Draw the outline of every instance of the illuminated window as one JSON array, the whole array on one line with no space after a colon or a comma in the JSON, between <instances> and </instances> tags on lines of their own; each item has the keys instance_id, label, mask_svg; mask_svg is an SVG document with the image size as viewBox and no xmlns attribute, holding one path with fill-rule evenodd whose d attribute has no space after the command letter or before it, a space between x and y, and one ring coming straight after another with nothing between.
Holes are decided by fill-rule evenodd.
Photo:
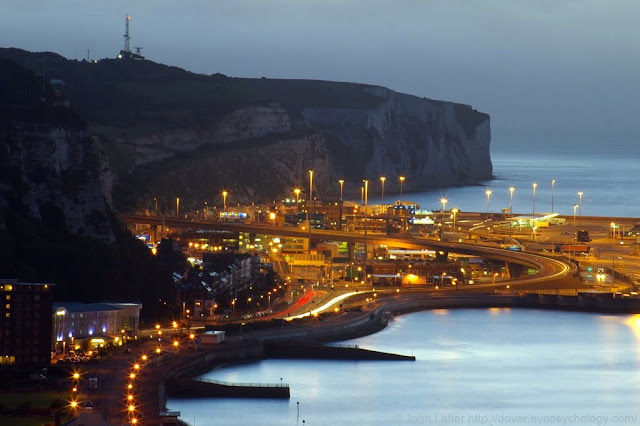
<instances>
[{"instance_id":1,"label":"illuminated window","mask_svg":"<svg viewBox=\"0 0 640 426\"><path fill-rule=\"evenodd\" d=\"M5 313L5 318L10 318L10 313L6 312L8 313Z\"/></svg>"},{"instance_id":2,"label":"illuminated window","mask_svg":"<svg viewBox=\"0 0 640 426\"><path fill-rule=\"evenodd\" d=\"M8 309L10 309L10 305L11 306L8 302L6 305L5 303L5 308Z\"/></svg>"}]
</instances>

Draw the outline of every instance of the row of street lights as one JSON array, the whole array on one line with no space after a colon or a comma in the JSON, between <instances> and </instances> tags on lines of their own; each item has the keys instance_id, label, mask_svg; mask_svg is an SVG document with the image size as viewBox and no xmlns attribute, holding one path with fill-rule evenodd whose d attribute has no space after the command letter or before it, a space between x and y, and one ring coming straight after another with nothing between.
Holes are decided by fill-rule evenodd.
<instances>
[{"instance_id":1,"label":"row of street lights","mask_svg":"<svg viewBox=\"0 0 640 426\"><path fill-rule=\"evenodd\" d=\"M313 171L309 169L309 183L310 187L309 194L309 200L312 200L313 184ZM223 211L226 212L227 205L226 201L229 194L228 190L223 190L221 193L223 200ZM380 177L381 185L381 194L382 204L384 204L384 188L386 180L385 176ZM296 194L296 200L297 212L299 212L299 196L301 192L301 188L296 188L292 191ZM343 191L345 180L341 178L338 182L340 186L340 201L343 201ZM403 176L399 176L400 188L400 198L403 194L403 185L406 178ZM176 196L176 210L175 214L176 218L179 218L180 198ZM155 215L158 216L158 197L153 198L155 209ZM204 202L206 212L208 208L208 203Z\"/></svg>"},{"instance_id":2,"label":"row of street lights","mask_svg":"<svg viewBox=\"0 0 640 426\"><path fill-rule=\"evenodd\" d=\"M535 211L536 191L538 184L534 182L532 185L533 194L532 207L532 216L535 215ZM556 180L552 178L551 183L551 213L555 212L554 211L554 189ZM574 216L575 214L575 208L578 208L579 216L581 216L581 210L583 191L577 192L579 200L578 204L574 205ZM510 199L509 210L512 215L513 213L513 195L516 188L514 187L509 187ZM490 208L490 198L493 193L491 190L487 189L485 192L487 199L487 215L489 214ZM443 205L443 211L444 209L444 203Z\"/></svg>"},{"instance_id":3,"label":"row of street lights","mask_svg":"<svg viewBox=\"0 0 640 426\"><path fill-rule=\"evenodd\" d=\"M223 190L221 193L223 200L223 211L226 212L227 205L226 201L229 194L228 190ZM180 197L176 197L175 202L175 217L179 219L180 203ZM154 202L155 216L158 216L158 198L154 196L153 200ZM208 202L204 201L205 211L205 217L208 210Z\"/></svg>"}]
</instances>

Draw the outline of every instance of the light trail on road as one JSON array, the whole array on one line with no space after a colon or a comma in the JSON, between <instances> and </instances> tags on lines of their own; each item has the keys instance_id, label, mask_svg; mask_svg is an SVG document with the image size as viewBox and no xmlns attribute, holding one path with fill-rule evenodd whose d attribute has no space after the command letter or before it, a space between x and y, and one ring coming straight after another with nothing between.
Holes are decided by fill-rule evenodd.
<instances>
[{"instance_id":1,"label":"light trail on road","mask_svg":"<svg viewBox=\"0 0 640 426\"><path fill-rule=\"evenodd\" d=\"M309 316L315 314L320 313L326 310L337 303L351 296L358 294L363 294L368 291L364 291L362 292L351 292L343 294L332 299L328 302L320 307L301 314L284 318L285 320L290 321L294 319L297 319Z\"/></svg>"}]
</instances>

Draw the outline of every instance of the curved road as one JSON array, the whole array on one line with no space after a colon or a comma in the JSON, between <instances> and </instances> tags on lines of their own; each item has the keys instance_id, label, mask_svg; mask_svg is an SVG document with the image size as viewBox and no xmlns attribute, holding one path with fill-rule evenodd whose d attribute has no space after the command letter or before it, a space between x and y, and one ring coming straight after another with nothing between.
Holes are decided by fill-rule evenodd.
<instances>
[{"instance_id":1,"label":"curved road","mask_svg":"<svg viewBox=\"0 0 640 426\"><path fill-rule=\"evenodd\" d=\"M575 272L576 268L575 264L540 255L524 252L517 252L494 247L454 242L440 241L433 239L419 238L409 235L390 236L379 234L367 233L367 243L378 244L406 248L426 248L476 256L514 263L534 268L540 272L530 276L520 277L509 281L509 285L528 284L562 278ZM302 238L310 238L314 240L332 240L362 243L366 236L362 233L318 229L302 230L296 227L282 226L276 226L268 224L249 224L213 221L194 221L187 219L179 219L166 217L122 214L119 216L125 223L134 224L164 225L170 227L200 229L213 229L265 234ZM501 280L501 284L508 282Z\"/></svg>"}]
</instances>

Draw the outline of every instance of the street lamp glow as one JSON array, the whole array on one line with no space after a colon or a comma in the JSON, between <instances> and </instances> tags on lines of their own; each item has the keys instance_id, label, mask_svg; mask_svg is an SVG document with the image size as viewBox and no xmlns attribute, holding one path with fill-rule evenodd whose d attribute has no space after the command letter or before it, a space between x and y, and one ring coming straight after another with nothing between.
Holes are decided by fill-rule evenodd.
<instances>
[{"instance_id":1,"label":"street lamp glow","mask_svg":"<svg viewBox=\"0 0 640 426\"><path fill-rule=\"evenodd\" d=\"M173 342L173 345L176 349L179 345L179 342L177 340Z\"/></svg>"},{"instance_id":2,"label":"street lamp glow","mask_svg":"<svg viewBox=\"0 0 640 426\"><path fill-rule=\"evenodd\" d=\"M510 212L512 216L513 214L513 194L515 190L515 187L511 187L509 188L510 196Z\"/></svg>"},{"instance_id":3,"label":"street lamp glow","mask_svg":"<svg viewBox=\"0 0 640 426\"><path fill-rule=\"evenodd\" d=\"M581 216L581 208L583 192L581 190L580 192L578 192L579 199L579 203L578 212L580 218Z\"/></svg>"},{"instance_id":4,"label":"street lamp glow","mask_svg":"<svg viewBox=\"0 0 640 426\"><path fill-rule=\"evenodd\" d=\"M339 180L338 182L340 186L340 201L344 200L343 199L343 186L345 181L343 180Z\"/></svg>"},{"instance_id":5,"label":"street lamp glow","mask_svg":"<svg viewBox=\"0 0 640 426\"><path fill-rule=\"evenodd\" d=\"M492 192L491 190L486 190L485 193L487 197L487 218L489 213L490 199Z\"/></svg>"},{"instance_id":6,"label":"street lamp glow","mask_svg":"<svg viewBox=\"0 0 640 426\"><path fill-rule=\"evenodd\" d=\"M364 205L365 207L368 206L368 185L369 181L367 180L363 180L364 186Z\"/></svg>"},{"instance_id":7,"label":"street lamp glow","mask_svg":"<svg viewBox=\"0 0 640 426\"><path fill-rule=\"evenodd\" d=\"M451 210L453 214L453 230L456 231L456 217L458 212L459 214L459 209L455 208Z\"/></svg>"},{"instance_id":8,"label":"street lamp glow","mask_svg":"<svg viewBox=\"0 0 640 426\"><path fill-rule=\"evenodd\" d=\"M224 190L222 191L223 201L223 212L226 212L226 203L227 195L229 194L228 191Z\"/></svg>"},{"instance_id":9,"label":"street lamp glow","mask_svg":"<svg viewBox=\"0 0 640 426\"><path fill-rule=\"evenodd\" d=\"M133 380L133 379L137 378L136 377L135 373L131 373L129 376L129 378Z\"/></svg>"},{"instance_id":10,"label":"street lamp glow","mask_svg":"<svg viewBox=\"0 0 640 426\"><path fill-rule=\"evenodd\" d=\"M535 197L536 193L537 183L533 183L532 185L533 189L533 201L532 212L532 216L535 215Z\"/></svg>"},{"instance_id":11,"label":"street lamp glow","mask_svg":"<svg viewBox=\"0 0 640 426\"><path fill-rule=\"evenodd\" d=\"M135 363L133 367L135 370L139 370L140 369L140 365L136 363L136 365Z\"/></svg>"},{"instance_id":12,"label":"street lamp glow","mask_svg":"<svg viewBox=\"0 0 640 426\"><path fill-rule=\"evenodd\" d=\"M399 177L400 183L400 197L402 200L403 188L403 183L405 179L404 175Z\"/></svg>"},{"instance_id":13,"label":"street lamp glow","mask_svg":"<svg viewBox=\"0 0 640 426\"><path fill-rule=\"evenodd\" d=\"M176 218L180 217L179 216L179 208L180 198L178 197L176 197Z\"/></svg>"},{"instance_id":14,"label":"street lamp glow","mask_svg":"<svg viewBox=\"0 0 640 426\"><path fill-rule=\"evenodd\" d=\"M296 197L296 213L299 213L299 195L301 191L301 189L300 188L296 188L292 191L295 193Z\"/></svg>"}]
</instances>

